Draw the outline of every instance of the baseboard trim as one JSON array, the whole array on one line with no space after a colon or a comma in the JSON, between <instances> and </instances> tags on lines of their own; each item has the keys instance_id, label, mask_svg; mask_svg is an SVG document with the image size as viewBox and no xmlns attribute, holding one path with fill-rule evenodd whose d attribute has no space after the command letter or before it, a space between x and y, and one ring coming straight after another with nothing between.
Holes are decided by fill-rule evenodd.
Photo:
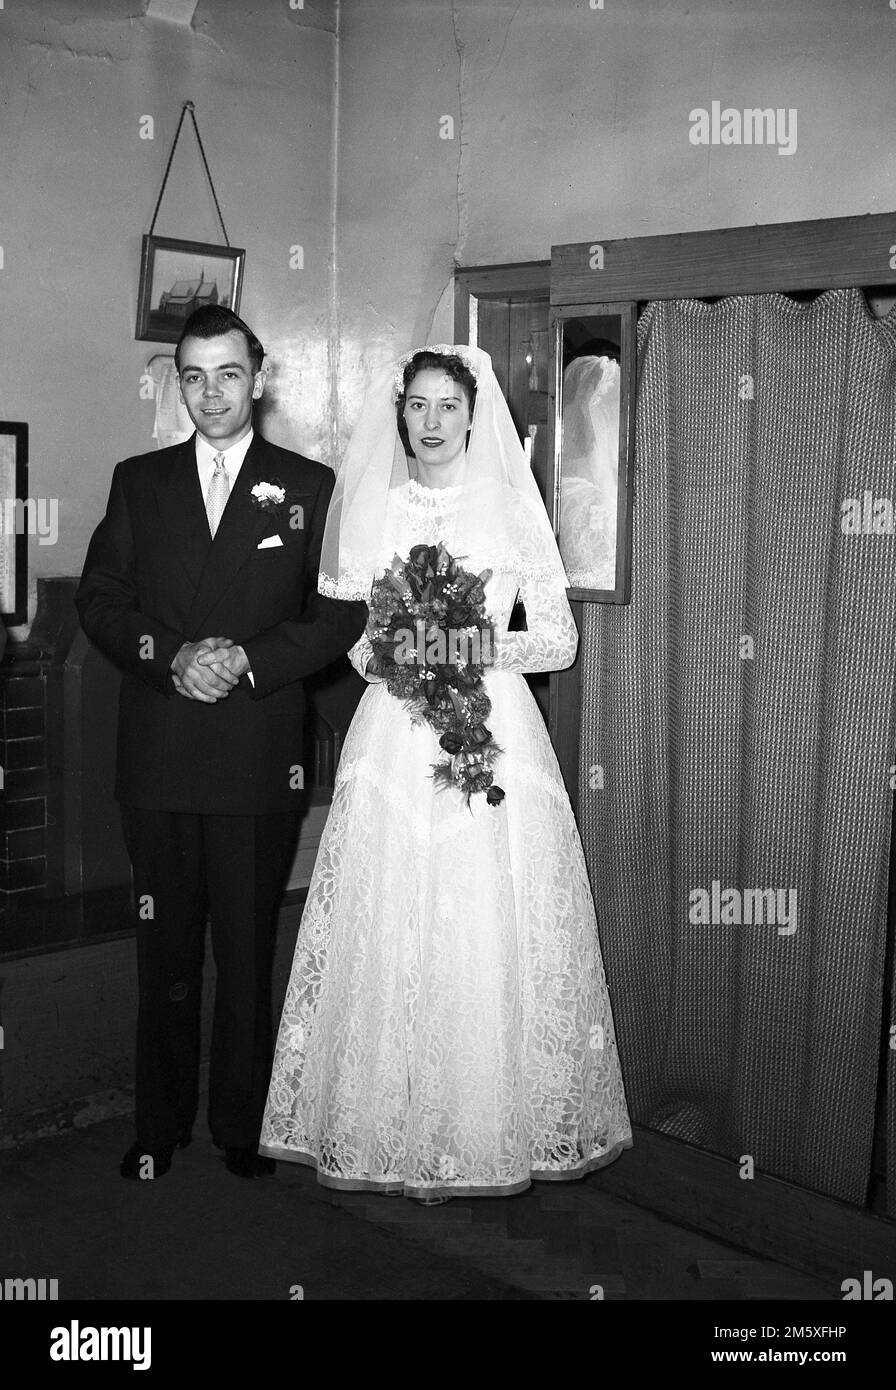
<instances>
[{"instance_id":1,"label":"baseboard trim","mask_svg":"<svg viewBox=\"0 0 896 1390\"><path fill-rule=\"evenodd\" d=\"M740 1163L699 1149L672 1137L633 1126L634 1144L613 1166L599 1171L589 1180L607 1192L663 1216L674 1223L727 1242L743 1250L840 1285L846 1278L861 1278L865 1269L896 1282L896 1222L757 1171L752 1179L740 1178Z\"/></svg>"}]
</instances>

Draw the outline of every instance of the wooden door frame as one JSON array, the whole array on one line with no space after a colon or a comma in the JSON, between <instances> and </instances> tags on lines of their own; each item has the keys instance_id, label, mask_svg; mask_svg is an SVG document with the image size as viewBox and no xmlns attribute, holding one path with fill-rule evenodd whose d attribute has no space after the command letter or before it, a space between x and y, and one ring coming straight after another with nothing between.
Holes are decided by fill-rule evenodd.
<instances>
[{"instance_id":1,"label":"wooden door frame","mask_svg":"<svg viewBox=\"0 0 896 1390\"><path fill-rule=\"evenodd\" d=\"M469 344L471 319L470 299L496 299L516 298L523 300L542 297L549 306L551 262L546 260L517 263L470 267L455 266L454 305L454 341L458 344Z\"/></svg>"},{"instance_id":2,"label":"wooden door frame","mask_svg":"<svg viewBox=\"0 0 896 1390\"><path fill-rule=\"evenodd\" d=\"M604 241L598 236L586 242L554 245L551 249L551 304L587 304L591 302L691 298L896 285L896 212L839 218L790 222Z\"/></svg>"}]
</instances>

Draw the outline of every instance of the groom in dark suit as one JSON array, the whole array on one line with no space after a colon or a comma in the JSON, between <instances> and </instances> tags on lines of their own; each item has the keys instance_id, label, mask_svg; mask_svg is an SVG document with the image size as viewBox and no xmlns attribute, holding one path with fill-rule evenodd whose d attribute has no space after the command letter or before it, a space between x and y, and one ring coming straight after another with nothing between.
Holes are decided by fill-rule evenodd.
<instances>
[{"instance_id":1,"label":"groom in dark suit","mask_svg":"<svg viewBox=\"0 0 896 1390\"><path fill-rule=\"evenodd\" d=\"M181 394L197 433L182 445L127 459L115 467L107 510L90 543L76 600L83 630L124 673L120 693L116 787L136 893L139 996L136 1071L136 1139L120 1165L124 1177L160 1176L169 1169L174 1149L189 1144L198 1101L202 953L206 918L210 910L217 980L210 1067L209 1126L231 1172L253 1178L274 1170L273 1161L256 1153L272 1057L271 970L278 907L294 850L302 791L304 679L346 651L362 633L367 607L318 595L318 564L333 475L322 465L273 445L252 430L253 403L264 390L263 347L247 325L228 309L208 305L188 318L175 355Z\"/></svg>"}]
</instances>

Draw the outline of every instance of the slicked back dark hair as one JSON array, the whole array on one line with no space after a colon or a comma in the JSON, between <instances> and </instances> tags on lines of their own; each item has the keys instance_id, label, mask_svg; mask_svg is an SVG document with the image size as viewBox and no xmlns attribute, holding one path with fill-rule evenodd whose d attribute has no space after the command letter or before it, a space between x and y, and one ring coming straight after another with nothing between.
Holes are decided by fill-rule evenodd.
<instances>
[{"instance_id":1,"label":"slicked back dark hair","mask_svg":"<svg viewBox=\"0 0 896 1390\"><path fill-rule=\"evenodd\" d=\"M468 402L471 419L476 399L476 380L472 372L460 357L455 354L446 354L425 350L416 353L405 366L402 377L402 389L396 401L398 431L407 455L412 457L412 452L403 413L405 407L408 388L417 374L425 370L440 370L464 389Z\"/></svg>"},{"instance_id":2,"label":"slicked back dark hair","mask_svg":"<svg viewBox=\"0 0 896 1390\"><path fill-rule=\"evenodd\" d=\"M186 320L175 350L175 364L179 374L181 367L181 350L183 342L190 337L209 339L225 335L235 331L245 336L250 365L254 375L261 369L265 354L263 345L244 321L230 309L222 305L205 305L195 310Z\"/></svg>"}]
</instances>

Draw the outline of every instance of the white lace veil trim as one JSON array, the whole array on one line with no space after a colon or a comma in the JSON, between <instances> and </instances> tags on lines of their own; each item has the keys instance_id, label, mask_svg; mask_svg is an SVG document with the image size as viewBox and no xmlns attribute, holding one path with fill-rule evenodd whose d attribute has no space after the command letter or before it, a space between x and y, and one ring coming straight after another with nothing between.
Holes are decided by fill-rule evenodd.
<instances>
[{"instance_id":1,"label":"white lace veil trim","mask_svg":"<svg viewBox=\"0 0 896 1390\"><path fill-rule=\"evenodd\" d=\"M487 554L492 568L511 568L567 588L567 580L545 507L487 353L473 346L440 344L416 350L459 355L476 377L477 391L466 455L465 477L459 503L458 533L472 553ZM342 599L367 599L373 583L393 557L383 555L389 493L406 486L413 475L397 427L396 400L401 391L403 369L414 352L374 371L358 420L337 475L324 533L318 586L321 594Z\"/></svg>"}]
</instances>

